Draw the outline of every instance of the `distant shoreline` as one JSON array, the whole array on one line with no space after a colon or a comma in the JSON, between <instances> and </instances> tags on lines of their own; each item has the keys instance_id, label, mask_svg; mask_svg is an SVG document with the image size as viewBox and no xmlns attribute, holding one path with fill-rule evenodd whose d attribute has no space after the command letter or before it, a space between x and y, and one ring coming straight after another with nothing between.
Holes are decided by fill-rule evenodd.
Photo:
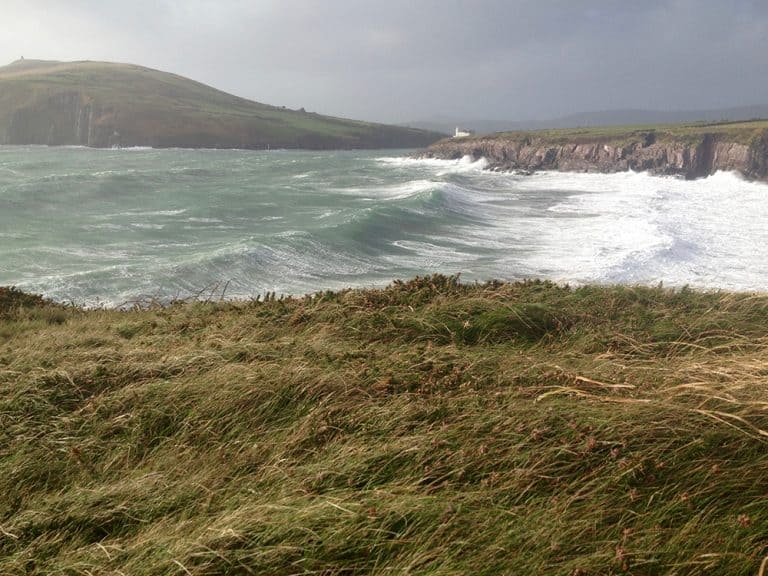
<instances>
[{"instance_id":1,"label":"distant shoreline","mask_svg":"<svg viewBox=\"0 0 768 576\"><path fill-rule=\"evenodd\" d=\"M592 172L609 173L633 170L658 175L674 175L692 179L708 176L718 171L734 171L750 180L768 181L768 120L745 122L667 125L663 126L611 127L513 132L500 133L486 136L443 139L417 154L420 158L456 159L468 156L477 159L486 158L490 170L515 171L553 170L567 172Z\"/></svg>"}]
</instances>

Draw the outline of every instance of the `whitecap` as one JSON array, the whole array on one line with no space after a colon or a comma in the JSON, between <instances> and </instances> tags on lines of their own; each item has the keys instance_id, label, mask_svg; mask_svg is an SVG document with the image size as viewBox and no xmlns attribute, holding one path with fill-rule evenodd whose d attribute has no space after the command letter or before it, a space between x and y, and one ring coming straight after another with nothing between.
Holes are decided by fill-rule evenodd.
<instances>
[{"instance_id":1,"label":"whitecap","mask_svg":"<svg viewBox=\"0 0 768 576\"><path fill-rule=\"evenodd\" d=\"M151 210L147 211L131 210L125 212L119 215L142 216L174 216L186 213L188 209L172 209L168 210Z\"/></svg>"},{"instance_id":2,"label":"whitecap","mask_svg":"<svg viewBox=\"0 0 768 576\"><path fill-rule=\"evenodd\" d=\"M380 164L387 165L399 168L428 168L436 171L438 175L442 176L454 173L465 173L480 172L487 169L489 165L487 158L476 159L467 155L460 159L454 160L449 160L429 158L393 157L381 157L376 159Z\"/></svg>"}]
</instances>

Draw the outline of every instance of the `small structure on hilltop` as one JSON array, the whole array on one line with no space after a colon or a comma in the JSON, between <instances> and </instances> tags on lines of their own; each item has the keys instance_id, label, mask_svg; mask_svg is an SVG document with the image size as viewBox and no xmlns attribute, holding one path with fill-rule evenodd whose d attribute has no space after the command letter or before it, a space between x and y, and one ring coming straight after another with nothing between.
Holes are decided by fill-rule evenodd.
<instances>
[{"instance_id":1,"label":"small structure on hilltop","mask_svg":"<svg viewBox=\"0 0 768 576\"><path fill-rule=\"evenodd\" d=\"M468 137L474 135L474 131L470 130L462 129L457 126L455 129L454 138L459 138Z\"/></svg>"}]
</instances>

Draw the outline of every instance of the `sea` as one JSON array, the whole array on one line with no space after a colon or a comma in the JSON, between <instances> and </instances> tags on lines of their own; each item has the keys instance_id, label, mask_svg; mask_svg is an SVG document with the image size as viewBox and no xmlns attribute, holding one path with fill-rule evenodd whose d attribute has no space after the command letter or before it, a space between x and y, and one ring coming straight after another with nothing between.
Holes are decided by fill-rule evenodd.
<instances>
[{"instance_id":1,"label":"sea","mask_svg":"<svg viewBox=\"0 0 768 576\"><path fill-rule=\"evenodd\" d=\"M696 182L641 173L594 174L543 172L527 175L489 171L486 160L414 160L411 151L266 151L151 149L100 150L84 148L0 147L0 286L13 286L60 301L90 307L114 307L177 299L250 299L262 294L297 295L354 287L380 287L395 280L436 273L460 276L461 281L546 279L565 284L609 284L685 286L711 290L768 291L768 186L722 172Z\"/></svg>"}]
</instances>

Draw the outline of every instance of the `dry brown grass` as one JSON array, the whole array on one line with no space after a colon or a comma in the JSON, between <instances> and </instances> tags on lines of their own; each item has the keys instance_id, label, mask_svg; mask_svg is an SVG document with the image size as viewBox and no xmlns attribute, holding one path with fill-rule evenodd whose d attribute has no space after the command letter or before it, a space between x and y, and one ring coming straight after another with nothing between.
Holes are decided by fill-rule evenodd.
<instances>
[{"instance_id":1,"label":"dry brown grass","mask_svg":"<svg viewBox=\"0 0 768 576\"><path fill-rule=\"evenodd\" d=\"M768 296L674 291L657 288L586 287L574 290L545 283L461 285L451 278L431 277L376 290L320 294L312 298L241 303L186 303L129 312L21 306L0 323L0 574L564 574L759 574L768 546Z\"/></svg>"}]
</instances>

